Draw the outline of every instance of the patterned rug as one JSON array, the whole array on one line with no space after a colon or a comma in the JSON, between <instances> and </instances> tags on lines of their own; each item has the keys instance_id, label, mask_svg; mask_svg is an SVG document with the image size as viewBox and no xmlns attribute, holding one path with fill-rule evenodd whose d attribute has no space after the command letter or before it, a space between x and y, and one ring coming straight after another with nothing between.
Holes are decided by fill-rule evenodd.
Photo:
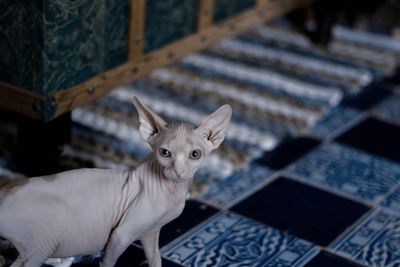
<instances>
[{"instance_id":1,"label":"patterned rug","mask_svg":"<svg viewBox=\"0 0 400 267\"><path fill-rule=\"evenodd\" d=\"M400 61L400 41L387 36L335 26L333 40L328 47L318 47L284 23L280 22L271 25L257 27L238 37L226 40L206 51L188 56L172 66L156 70L148 76L116 89L106 96L73 111L72 143L65 147L61 160L62 169L87 167L110 168L135 168L150 150L137 132L138 118L131 101L134 95L168 121L187 121L195 124L222 104L229 103L233 109L232 122L222 147L214 153L198 172L186 208L180 217L163 228L160 239L165 266L400 266L400 96L394 84L387 79L395 74ZM14 125L4 120L0 132L0 176L15 178L23 177L12 162ZM118 266L137 266L145 259L140 245L135 243L120 258ZM54 261L50 264L61 266L96 263L101 254Z\"/></svg>"}]
</instances>

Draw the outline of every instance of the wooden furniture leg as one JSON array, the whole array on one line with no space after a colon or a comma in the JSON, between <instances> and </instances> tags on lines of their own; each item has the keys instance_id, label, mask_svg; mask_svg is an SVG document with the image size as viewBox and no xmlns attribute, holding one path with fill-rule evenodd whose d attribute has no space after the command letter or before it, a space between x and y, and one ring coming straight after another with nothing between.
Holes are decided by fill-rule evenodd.
<instances>
[{"instance_id":1,"label":"wooden furniture leg","mask_svg":"<svg viewBox=\"0 0 400 267\"><path fill-rule=\"evenodd\" d=\"M47 175L59 171L59 157L65 144L69 142L71 137L71 113L68 112L49 122L44 122L26 117L21 117L18 121L18 138L17 136L18 162L19 166L26 175L31 176Z\"/></svg>"}]
</instances>

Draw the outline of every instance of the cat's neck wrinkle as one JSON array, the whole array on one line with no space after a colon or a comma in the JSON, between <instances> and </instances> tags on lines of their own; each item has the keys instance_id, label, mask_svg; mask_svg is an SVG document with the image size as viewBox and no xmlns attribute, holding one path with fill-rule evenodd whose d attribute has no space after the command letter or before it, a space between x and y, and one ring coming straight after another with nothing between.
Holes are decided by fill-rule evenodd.
<instances>
[{"instance_id":1,"label":"cat's neck wrinkle","mask_svg":"<svg viewBox=\"0 0 400 267\"><path fill-rule=\"evenodd\" d=\"M175 196L180 195L184 197L187 195L191 181L179 182L172 181L164 176L163 168L158 162L154 156L148 156L145 160L135 171L135 175L139 179L141 184L145 184L149 186L141 187L147 191L142 193L154 194L158 194L162 192L175 195Z\"/></svg>"}]
</instances>

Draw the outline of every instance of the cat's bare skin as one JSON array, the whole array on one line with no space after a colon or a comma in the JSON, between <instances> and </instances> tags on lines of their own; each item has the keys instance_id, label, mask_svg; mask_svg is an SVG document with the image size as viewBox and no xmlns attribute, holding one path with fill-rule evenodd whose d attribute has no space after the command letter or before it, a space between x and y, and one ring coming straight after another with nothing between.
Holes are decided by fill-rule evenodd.
<instances>
[{"instance_id":1,"label":"cat's bare skin","mask_svg":"<svg viewBox=\"0 0 400 267\"><path fill-rule=\"evenodd\" d=\"M135 170L118 170L84 169L70 171L49 176L32 178L27 182L5 187L8 190L0 190L0 236L7 239L17 248L20 255L11 267L38 267L50 257L68 257L96 252L104 249L105 253L101 263L102 267L112 267L120 256L132 242L139 239L142 243L150 267L161 267L161 258L158 245L158 240L161 227L179 215L184 208L185 200L195 172L209 152L217 148L223 140L231 115L231 108L225 105L209 116L197 127L185 123L168 124L135 98L134 103L139 114L140 126L139 130L145 141L149 143L154 152Z\"/></svg>"}]
</instances>

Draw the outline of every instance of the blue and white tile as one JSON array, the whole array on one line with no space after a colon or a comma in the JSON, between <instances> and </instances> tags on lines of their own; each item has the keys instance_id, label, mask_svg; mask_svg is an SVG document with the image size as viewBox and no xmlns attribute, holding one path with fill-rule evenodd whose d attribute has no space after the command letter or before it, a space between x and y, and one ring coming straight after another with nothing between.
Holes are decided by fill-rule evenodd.
<instances>
[{"instance_id":1,"label":"blue and white tile","mask_svg":"<svg viewBox=\"0 0 400 267\"><path fill-rule=\"evenodd\" d=\"M381 208L393 213L394 213L400 216L400 187L398 187L397 190L396 190L389 195L380 205Z\"/></svg>"},{"instance_id":2,"label":"blue and white tile","mask_svg":"<svg viewBox=\"0 0 400 267\"><path fill-rule=\"evenodd\" d=\"M332 252L355 261L364 265L382 267L391 267L400 266L400 217L378 209L372 212L369 216L362 220L351 229L336 240L329 248Z\"/></svg>"},{"instance_id":3,"label":"blue and white tile","mask_svg":"<svg viewBox=\"0 0 400 267\"><path fill-rule=\"evenodd\" d=\"M287 169L288 173L294 174L297 178L347 197L358 200L367 204L372 205L382 201L385 195L400 182L400 165L380 157L371 155L356 149L333 143L321 147L299 160Z\"/></svg>"},{"instance_id":4,"label":"blue and white tile","mask_svg":"<svg viewBox=\"0 0 400 267\"><path fill-rule=\"evenodd\" d=\"M375 110L375 114L380 118L389 122L400 125L400 94L394 94L394 95L385 100L380 104L378 106Z\"/></svg>"},{"instance_id":5,"label":"blue and white tile","mask_svg":"<svg viewBox=\"0 0 400 267\"><path fill-rule=\"evenodd\" d=\"M219 179L215 179L207 182L209 190L205 195L201 197L202 200L214 206L225 209L230 207L251 193L259 187L272 179L273 170L270 169L257 164L252 164L244 170L236 172L234 174L223 180Z\"/></svg>"},{"instance_id":6,"label":"blue and white tile","mask_svg":"<svg viewBox=\"0 0 400 267\"><path fill-rule=\"evenodd\" d=\"M166 247L162 252L165 257L175 262L189 266L295 266L303 266L318 253L318 249L312 244L281 232L277 230L231 212L222 212L197 228L194 231Z\"/></svg>"},{"instance_id":7,"label":"blue and white tile","mask_svg":"<svg viewBox=\"0 0 400 267\"><path fill-rule=\"evenodd\" d=\"M341 106L338 107L333 109L328 112L315 126L311 131L311 135L322 139L327 138L331 138L341 132L341 130L347 129L347 126L352 125L359 121L363 118L363 113L355 109L350 108Z\"/></svg>"}]
</instances>

